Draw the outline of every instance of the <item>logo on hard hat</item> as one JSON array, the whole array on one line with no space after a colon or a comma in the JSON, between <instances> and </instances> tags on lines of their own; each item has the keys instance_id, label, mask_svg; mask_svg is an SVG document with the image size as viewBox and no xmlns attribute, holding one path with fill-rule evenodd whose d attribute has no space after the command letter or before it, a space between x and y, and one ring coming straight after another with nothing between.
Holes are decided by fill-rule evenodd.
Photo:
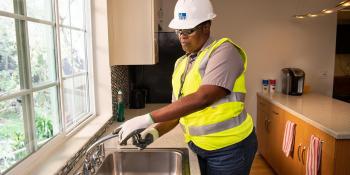
<instances>
[{"instance_id":1,"label":"logo on hard hat","mask_svg":"<svg viewBox=\"0 0 350 175\"><path fill-rule=\"evenodd\" d=\"M178 13L179 20L186 20L186 13Z\"/></svg>"}]
</instances>

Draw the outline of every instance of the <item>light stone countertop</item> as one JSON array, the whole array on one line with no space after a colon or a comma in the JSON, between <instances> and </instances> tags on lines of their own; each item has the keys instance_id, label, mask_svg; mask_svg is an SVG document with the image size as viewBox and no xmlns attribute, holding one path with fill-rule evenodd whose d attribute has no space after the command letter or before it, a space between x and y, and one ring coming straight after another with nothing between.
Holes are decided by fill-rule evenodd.
<instances>
[{"instance_id":1,"label":"light stone countertop","mask_svg":"<svg viewBox=\"0 0 350 175\"><path fill-rule=\"evenodd\" d=\"M304 94L300 96L291 96L280 93L268 94L258 93L259 96L263 98L296 116L308 123L319 129L332 136L336 139L350 139L350 104L327 96L315 93L310 93Z\"/></svg>"}]
</instances>

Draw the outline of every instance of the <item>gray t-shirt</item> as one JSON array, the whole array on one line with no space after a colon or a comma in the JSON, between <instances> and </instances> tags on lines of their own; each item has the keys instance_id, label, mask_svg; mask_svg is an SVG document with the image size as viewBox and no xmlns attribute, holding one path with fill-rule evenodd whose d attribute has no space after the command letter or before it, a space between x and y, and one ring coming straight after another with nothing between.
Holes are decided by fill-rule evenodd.
<instances>
[{"instance_id":1,"label":"gray t-shirt","mask_svg":"<svg viewBox=\"0 0 350 175\"><path fill-rule=\"evenodd\" d=\"M240 54L237 48L230 43L226 42L214 50L209 59L204 75L202 79L202 85L214 85L222 87L228 90L228 91L232 91L234 84L236 80L240 75L244 69L243 62ZM209 38L207 42L203 46L201 50L197 53L201 52L213 42L213 38ZM191 69L193 61L189 62L187 73ZM195 56L192 60L196 60ZM174 102L174 96L172 100Z\"/></svg>"},{"instance_id":2,"label":"gray t-shirt","mask_svg":"<svg viewBox=\"0 0 350 175\"><path fill-rule=\"evenodd\" d=\"M228 90L228 91L232 91L235 82L242 72L244 70L243 63L241 56L237 48L230 43L226 42L221 45L214 51L209 59L207 66L205 70L205 73L202 79L202 85L214 85L222 87Z\"/></svg>"}]
</instances>

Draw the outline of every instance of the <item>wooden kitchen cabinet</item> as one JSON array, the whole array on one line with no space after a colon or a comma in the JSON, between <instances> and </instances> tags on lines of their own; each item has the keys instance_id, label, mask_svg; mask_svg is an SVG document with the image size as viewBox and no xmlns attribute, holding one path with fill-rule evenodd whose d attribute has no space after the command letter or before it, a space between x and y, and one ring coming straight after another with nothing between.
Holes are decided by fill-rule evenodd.
<instances>
[{"instance_id":1,"label":"wooden kitchen cabinet","mask_svg":"<svg viewBox=\"0 0 350 175\"><path fill-rule=\"evenodd\" d=\"M160 7L159 4L159 0L108 0L108 27L109 49L110 65L145 65L156 64L158 61L158 46L157 42L158 40L157 36L158 28L158 16Z\"/></svg>"},{"instance_id":2,"label":"wooden kitchen cabinet","mask_svg":"<svg viewBox=\"0 0 350 175\"><path fill-rule=\"evenodd\" d=\"M290 175L299 174L306 174L306 166L307 152L309 148L311 135L313 135L319 138L323 141L322 146L322 155L321 159L322 164L321 169L321 174L333 174L334 154L335 139L327 134L297 118L297 117L287 112L285 116L287 122L288 119L296 124L295 137L295 144L293 154L292 156L286 157L284 156L282 160L282 174Z\"/></svg>"},{"instance_id":3,"label":"wooden kitchen cabinet","mask_svg":"<svg viewBox=\"0 0 350 175\"><path fill-rule=\"evenodd\" d=\"M267 143L268 145L267 136L266 122L267 118L267 110L266 112L267 103L266 101L260 98L258 98L257 109L257 134L256 132L257 136L259 145L258 148L259 153L265 155L267 154Z\"/></svg>"},{"instance_id":4,"label":"wooden kitchen cabinet","mask_svg":"<svg viewBox=\"0 0 350 175\"><path fill-rule=\"evenodd\" d=\"M295 134L294 147L292 152L290 156L286 157L284 153L282 152L283 156L281 160L281 174L290 175L294 175L305 174L303 169L306 162L306 155L307 147L306 142L304 136L306 129L305 130L306 126L305 123L301 120L286 112L284 118L285 116L285 121L290 121L295 123ZM284 135L284 131L283 129L283 133Z\"/></svg>"},{"instance_id":5,"label":"wooden kitchen cabinet","mask_svg":"<svg viewBox=\"0 0 350 175\"><path fill-rule=\"evenodd\" d=\"M283 130L283 126L284 121L283 117L284 111L278 107L273 105L266 101L261 98L258 102L258 132L259 152L265 155L265 159L272 164L276 165L274 170L279 174L281 170L280 167L280 160L282 156L280 153L282 149L281 145L283 140L283 136L281 132Z\"/></svg>"},{"instance_id":6,"label":"wooden kitchen cabinet","mask_svg":"<svg viewBox=\"0 0 350 175\"><path fill-rule=\"evenodd\" d=\"M321 174L328 175L350 175L350 169L348 166L348 162L350 159L350 140L338 140L294 115L278 107L272 103L258 96L257 113L257 133L259 145L259 152L273 169L277 174L286 175L302 175L306 174L306 165L307 153L310 143L311 135L314 135L323 141L322 146L321 169ZM285 124L288 120L293 122L296 124L295 133L295 141L293 151L290 157L286 157L282 150L282 146Z\"/></svg>"}]
</instances>

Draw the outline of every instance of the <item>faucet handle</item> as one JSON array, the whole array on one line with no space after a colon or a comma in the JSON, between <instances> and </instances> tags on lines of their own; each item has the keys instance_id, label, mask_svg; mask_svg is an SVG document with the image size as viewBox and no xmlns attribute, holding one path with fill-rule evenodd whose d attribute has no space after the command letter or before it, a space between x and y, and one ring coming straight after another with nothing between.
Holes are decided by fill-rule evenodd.
<instances>
[{"instance_id":1,"label":"faucet handle","mask_svg":"<svg viewBox=\"0 0 350 175\"><path fill-rule=\"evenodd\" d=\"M98 156L103 158L104 156L105 158L105 150L104 143L102 143L98 145L97 154Z\"/></svg>"},{"instance_id":2,"label":"faucet handle","mask_svg":"<svg viewBox=\"0 0 350 175\"><path fill-rule=\"evenodd\" d=\"M81 174L85 175L89 175L92 173L90 171L92 167L91 164L90 160L85 159L84 161L83 168L83 173Z\"/></svg>"},{"instance_id":3,"label":"faucet handle","mask_svg":"<svg viewBox=\"0 0 350 175\"><path fill-rule=\"evenodd\" d=\"M97 166L101 164L103 159L104 159L105 155L104 143L102 143L98 145L96 149L96 151L92 156L92 165L94 166L98 165Z\"/></svg>"}]
</instances>

